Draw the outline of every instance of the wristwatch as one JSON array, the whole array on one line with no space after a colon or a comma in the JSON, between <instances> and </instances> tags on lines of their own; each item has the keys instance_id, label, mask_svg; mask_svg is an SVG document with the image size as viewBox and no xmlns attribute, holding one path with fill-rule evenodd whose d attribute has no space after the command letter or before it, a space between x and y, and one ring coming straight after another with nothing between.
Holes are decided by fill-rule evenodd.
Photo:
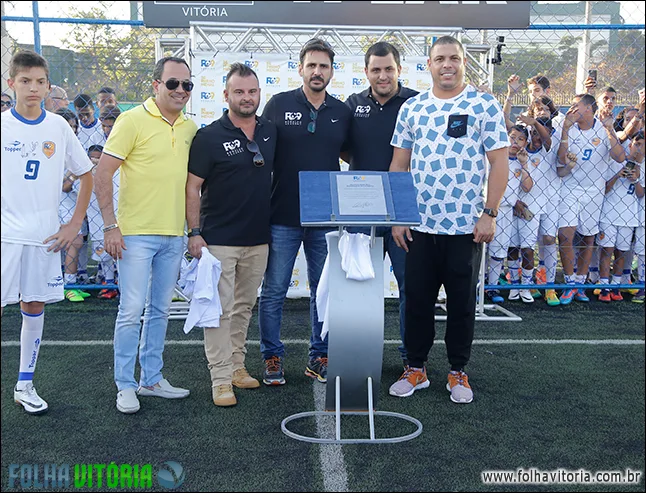
<instances>
[{"instance_id":1,"label":"wristwatch","mask_svg":"<svg viewBox=\"0 0 646 493\"><path fill-rule=\"evenodd\" d=\"M201 232L199 228L193 228L189 229L187 236L190 237L197 236L201 234Z\"/></svg>"},{"instance_id":2,"label":"wristwatch","mask_svg":"<svg viewBox=\"0 0 646 493\"><path fill-rule=\"evenodd\" d=\"M498 214L498 212L496 209L488 208L484 208L483 213L484 213L492 217L492 218L496 218Z\"/></svg>"}]
</instances>

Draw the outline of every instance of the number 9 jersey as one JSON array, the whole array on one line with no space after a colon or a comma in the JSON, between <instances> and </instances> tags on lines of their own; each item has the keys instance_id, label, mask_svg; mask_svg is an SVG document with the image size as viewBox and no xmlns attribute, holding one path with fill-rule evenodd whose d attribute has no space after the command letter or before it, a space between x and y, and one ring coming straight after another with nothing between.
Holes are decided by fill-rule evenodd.
<instances>
[{"instance_id":1,"label":"number 9 jersey","mask_svg":"<svg viewBox=\"0 0 646 493\"><path fill-rule=\"evenodd\" d=\"M60 226L58 212L61 196L64 173L66 169L78 176L90 171L93 166L86 153L68 123L60 116L43 110L40 116L35 120L27 120L12 109L1 114L1 242L6 243L14 243L26 245L44 246L44 240L57 232Z\"/></svg>"}]
</instances>

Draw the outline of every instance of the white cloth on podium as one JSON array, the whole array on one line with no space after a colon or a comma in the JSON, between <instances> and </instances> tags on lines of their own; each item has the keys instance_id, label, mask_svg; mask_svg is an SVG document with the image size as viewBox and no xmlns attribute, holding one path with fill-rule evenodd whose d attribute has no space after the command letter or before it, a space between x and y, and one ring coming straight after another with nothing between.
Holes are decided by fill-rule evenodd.
<instances>
[{"instance_id":1,"label":"white cloth on podium","mask_svg":"<svg viewBox=\"0 0 646 493\"><path fill-rule=\"evenodd\" d=\"M202 255L195 267L190 267L197 259L193 260L189 266L189 272L186 277L187 285L191 290L190 283L193 283L189 312L183 329L186 334L194 327L219 327L222 310L218 287L222 270L220 261L208 251L207 247L202 247ZM190 273L191 269L197 273Z\"/></svg>"},{"instance_id":2,"label":"white cloth on podium","mask_svg":"<svg viewBox=\"0 0 646 493\"><path fill-rule=\"evenodd\" d=\"M375 273L370 254L370 236L360 233L349 233L345 230L337 243L341 258L341 266L345 273L347 279L363 281L375 278ZM329 331L328 321L329 305L329 252L317 287L316 298L318 320L323 322L321 339L325 339ZM333 231L326 234L327 247L330 252L332 238L340 236L338 231Z\"/></svg>"}]
</instances>

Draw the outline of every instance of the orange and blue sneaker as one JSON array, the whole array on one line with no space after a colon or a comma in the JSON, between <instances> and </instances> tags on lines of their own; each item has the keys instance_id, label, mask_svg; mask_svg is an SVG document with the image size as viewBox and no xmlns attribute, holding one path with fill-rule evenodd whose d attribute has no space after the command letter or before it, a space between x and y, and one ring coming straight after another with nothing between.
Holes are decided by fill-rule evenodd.
<instances>
[{"instance_id":1,"label":"orange and blue sneaker","mask_svg":"<svg viewBox=\"0 0 646 493\"><path fill-rule=\"evenodd\" d=\"M397 382L390 386L389 393L390 395L398 397L407 397L412 395L417 390L427 388L429 387L430 383L427 377L425 367L419 368L408 366Z\"/></svg>"},{"instance_id":2,"label":"orange and blue sneaker","mask_svg":"<svg viewBox=\"0 0 646 493\"><path fill-rule=\"evenodd\" d=\"M569 288L564 290L560 297L560 304L563 305L568 305L573 301L574 297L578 290Z\"/></svg>"},{"instance_id":3,"label":"orange and blue sneaker","mask_svg":"<svg viewBox=\"0 0 646 493\"><path fill-rule=\"evenodd\" d=\"M463 404L472 402L473 398L473 392L468 382L468 377L466 373L460 370L461 371L451 371L448 375L448 382L446 388L451 393L450 398L452 402Z\"/></svg>"},{"instance_id":4,"label":"orange and blue sneaker","mask_svg":"<svg viewBox=\"0 0 646 493\"><path fill-rule=\"evenodd\" d=\"M586 302L586 303L590 301L589 297L586 294L584 289L577 289L574 295L574 299L579 302Z\"/></svg>"},{"instance_id":5,"label":"orange and blue sneaker","mask_svg":"<svg viewBox=\"0 0 646 493\"><path fill-rule=\"evenodd\" d=\"M612 301L610 294L610 290L608 289L602 289L599 294L598 299L600 302L609 303Z\"/></svg>"},{"instance_id":6,"label":"orange and blue sneaker","mask_svg":"<svg viewBox=\"0 0 646 493\"><path fill-rule=\"evenodd\" d=\"M309 360L307 367L306 365L305 375L315 379L322 383L327 383L327 374L328 358L321 356Z\"/></svg>"},{"instance_id":7,"label":"orange and blue sneaker","mask_svg":"<svg viewBox=\"0 0 646 493\"><path fill-rule=\"evenodd\" d=\"M561 302L554 289L547 289L545 295L545 299L546 301L549 306L558 306L562 303Z\"/></svg>"}]
</instances>

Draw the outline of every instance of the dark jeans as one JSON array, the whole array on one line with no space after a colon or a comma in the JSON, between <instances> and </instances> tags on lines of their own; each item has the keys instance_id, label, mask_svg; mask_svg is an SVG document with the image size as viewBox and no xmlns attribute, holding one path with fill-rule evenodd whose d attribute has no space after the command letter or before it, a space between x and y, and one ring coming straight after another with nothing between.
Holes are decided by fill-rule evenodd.
<instances>
[{"instance_id":1,"label":"dark jeans","mask_svg":"<svg viewBox=\"0 0 646 493\"><path fill-rule=\"evenodd\" d=\"M420 367L426 362L435 337L435 303L441 284L445 286L447 297L447 322L445 340L448 359L452 370L461 370L469 361L474 332L476 299L476 289L482 253L482 245L473 242L473 235L434 235L412 231L413 242L409 243L409 252L406 257L406 321L405 342L410 366Z\"/></svg>"}]
</instances>

